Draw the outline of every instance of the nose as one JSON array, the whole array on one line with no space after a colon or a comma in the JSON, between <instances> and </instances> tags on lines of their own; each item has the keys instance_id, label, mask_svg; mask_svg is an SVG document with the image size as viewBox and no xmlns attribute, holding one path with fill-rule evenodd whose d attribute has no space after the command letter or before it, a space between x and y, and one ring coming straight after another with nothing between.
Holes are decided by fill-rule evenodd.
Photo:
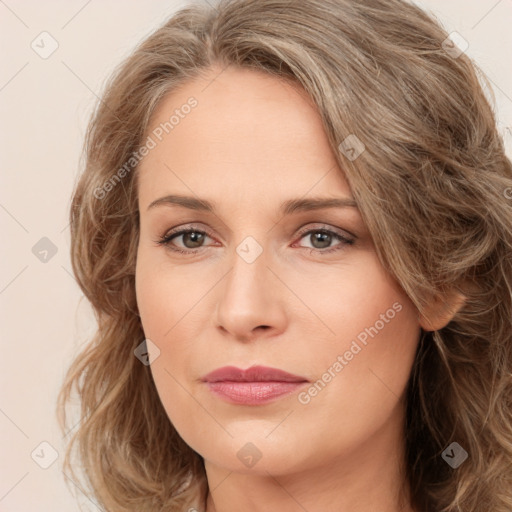
<instances>
[{"instance_id":1,"label":"nose","mask_svg":"<svg viewBox=\"0 0 512 512\"><path fill-rule=\"evenodd\" d=\"M268 250L264 250L254 261L246 260L237 251L233 252L231 269L227 274L218 290L219 296L216 309L216 318L217 326L225 335L229 333L234 340L246 342L261 338L272 337L284 331L287 319L283 302L284 298L283 285L269 266L270 260Z\"/></svg>"}]
</instances>

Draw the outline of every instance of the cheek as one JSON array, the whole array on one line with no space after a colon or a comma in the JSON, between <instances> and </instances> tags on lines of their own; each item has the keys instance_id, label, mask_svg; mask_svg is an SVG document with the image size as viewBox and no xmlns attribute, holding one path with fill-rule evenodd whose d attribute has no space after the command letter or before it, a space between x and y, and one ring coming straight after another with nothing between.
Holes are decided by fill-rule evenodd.
<instances>
[{"instance_id":1,"label":"cheek","mask_svg":"<svg viewBox=\"0 0 512 512\"><path fill-rule=\"evenodd\" d=\"M322 423L323 433L328 441L322 445L324 450L333 449L342 452L356 446L362 446L379 433L390 432L382 427L390 422L398 429L402 428L402 398L407 386L414 360L419 334L414 312L406 301L402 299L400 312L393 309L394 317L386 323L377 316L370 315L360 324L351 328L352 336L341 336L335 345L324 352L321 365L317 365L317 379L299 398L304 413L295 417L306 422L313 417L312 428L318 423Z\"/></svg>"},{"instance_id":2,"label":"cheek","mask_svg":"<svg viewBox=\"0 0 512 512\"><path fill-rule=\"evenodd\" d=\"M202 273L205 279L199 279L193 265L176 268L170 264L164 250L149 249L142 247L138 252L135 281L137 301L144 331L147 337L164 340L171 338L175 331L194 323L193 318L198 304L207 291L215 283L211 273Z\"/></svg>"},{"instance_id":3,"label":"cheek","mask_svg":"<svg viewBox=\"0 0 512 512\"><path fill-rule=\"evenodd\" d=\"M195 338L185 332L190 319L189 315L193 314L192 308L197 299L193 288L184 286L183 279L178 272L169 272L164 263L156 261L143 251L139 250L136 271L136 291L138 307L145 336L153 342L158 349L158 356L151 362L150 369L161 402L171 422L183 439L191 446L195 446L195 436L190 437L190 432L194 432L194 418L202 417L204 412L185 390L188 386L188 377L187 372L191 366L193 345L190 341Z\"/></svg>"},{"instance_id":4,"label":"cheek","mask_svg":"<svg viewBox=\"0 0 512 512\"><path fill-rule=\"evenodd\" d=\"M362 343L376 336L395 340L388 345L395 345L403 339L411 339L419 330L419 324L411 301L396 282L385 272L374 251L360 251L350 262L334 267L327 265L318 267L314 272L289 273L286 281L296 296L303 300L304 314L290 319L291 325L295 322L300 322L310 332L316 328L317 337L325 340L325 350L334 346L337 350L342 349L353 340L359 337Z\"/></svg>"},{"instance_id":5,"label":"cheek","mask_svg":"<svg viewBox=\"0 0 512 512\"><path fill-rule=\"evenodd\" d=\"M308 332L308 324L315 324L325 335L313 347L309 347L302 356L313 362L317 379L302 396L301 403L310 410L329 418L328 423L350 425L362 432L368 424L385 420L396 405L407 384L414 360L420 333L416 312L413 304L397 283L384 271L375 254L362 253L357 265L341 268L336 272L330 271L330 279L319 274L315 280L299 279L294 284L296 290L308 299L308 304L317 318L312 315L302 321L301 332Z\"/></svg>"}]
</instances>

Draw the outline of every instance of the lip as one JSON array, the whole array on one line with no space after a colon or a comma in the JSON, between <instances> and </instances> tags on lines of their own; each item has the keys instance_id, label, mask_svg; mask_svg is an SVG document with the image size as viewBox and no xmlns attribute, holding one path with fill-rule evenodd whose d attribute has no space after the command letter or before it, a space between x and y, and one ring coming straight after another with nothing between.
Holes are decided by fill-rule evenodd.
<instances>
[{"instance_id":1,"label":"lip","mask_svg":"<svg viewBox=\"0 0 512 512\"><path fill-rule=\"evenodd\" d=\"M309 382L305 377L292 374L279 369L262 366L254 366L245 370L232 366L226 366L213 371L204 376L201 380L206 383L211 392L228 402L243 405L257 405L267 403L283 397L295 391Z\"/></svg>"},{"instance_id":2,"label":"lip","mask_svg":"<svg viewBox=\"0 0 512 512\"><path fill-rule=\"evenodd\" d=\"M243 382L303 382L308 380L304 377L295 375L276 368L261 366L253 366L245 370L232 366L226 366L215 370L202 377L201 381L210 382L218 382L222 381Z\"/></svg>"}]
</instances>

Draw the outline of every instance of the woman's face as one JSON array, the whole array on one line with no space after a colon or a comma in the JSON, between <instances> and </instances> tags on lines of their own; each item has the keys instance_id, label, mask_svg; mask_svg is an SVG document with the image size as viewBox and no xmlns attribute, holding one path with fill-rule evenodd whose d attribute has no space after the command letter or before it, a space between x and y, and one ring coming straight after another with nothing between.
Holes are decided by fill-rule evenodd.
<instances>
[{"instance_id":1,"label":"woman's face","mask_svg":"<svg viewBox=\"0 0 512 512\"><path fill-rule=\"evenodd\" d=\"M320 118L303 91L253 70L213 70L208 80L199 78L167 96L153 116L147 137L149 151L139 167L140 238L136 271L136 291L141 320L153 361L150 366L160 398L173 425L188 445L212 464L232 471L283 474L357 457L374 457L400 439L403 412L402 399L412 366L420 332L415 308L396 282L383 270L358 209L351 204L352 194L329 146ZM227 366L243 369L263 365L297 376L293 383L270 373L248 374L244 383L228 375L204 381L208 373ZM324 200L340 200L335 206L319 205ZM167 245L156 243L167 236Z\"/></svg>"}]
</instances>

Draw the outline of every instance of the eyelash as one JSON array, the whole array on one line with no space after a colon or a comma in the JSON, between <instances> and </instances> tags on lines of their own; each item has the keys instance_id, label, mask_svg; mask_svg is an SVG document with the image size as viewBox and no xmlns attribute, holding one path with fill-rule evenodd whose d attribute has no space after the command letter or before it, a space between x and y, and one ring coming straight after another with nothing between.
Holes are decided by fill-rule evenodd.
<instances>
[{"instance_id":1,"label":"eyelash","mask_svg":"<svg viewBox=\"0 0 512 512\"><path fill-rule=\"evenodd\" d=\"M198 233L213 238L212 234L206 230L201 229L197 229L192 226L186 229L183 229L168 233L158 239L156 243L176 252L187 255L192 255L197 253L206 247L202 247L195 249L191 249L185 250L171 245L171 240L185 234L192 233ZM310 254L315 253L323 254L330 253L340 250L346 245L353 245L354 241L332 230L324 228L317 228L315 229L310 229L299 233L299 239L304 237L313 233L319 233L331 235L341 243L330 248L324 249L320 249L305 247L302 249L309 249Z\"/></svg>"}]
</instances>

